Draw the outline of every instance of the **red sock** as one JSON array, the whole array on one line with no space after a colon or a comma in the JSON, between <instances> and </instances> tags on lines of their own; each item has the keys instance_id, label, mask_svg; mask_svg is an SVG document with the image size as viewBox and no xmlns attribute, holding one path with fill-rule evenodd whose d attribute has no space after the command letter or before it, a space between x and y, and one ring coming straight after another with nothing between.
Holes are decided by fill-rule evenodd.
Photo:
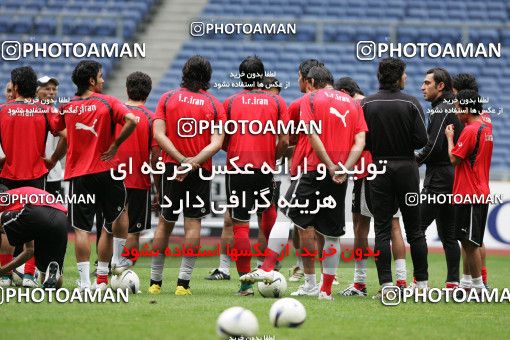
<instances>
[{"instance_id":1,"label":"red sock","mask_svg":"<svg viewBox=\"0 0 510 340\"><path fill-rule=\"evenodd\" d=\"M399 287L404 286L402 287L407 287L407 285L406 280L397 280L396 282L396 286Z\"/></svg>"},{"instance_id":2,"label":"red sock","mask_svg":"<svg viewBox=\"0 0 510 340\"><path fill-rule=\"evenodd\" d=\"M24 274L28 274L34 276L35 274L35 257L31 257L30 259L26 261L24 268ZM45 268L44 270L46 270Z\"/></svg>"},{"instance_id":3,"label":"red sock","mask_svg":"<svg viewBox=\"0 0 510 340\"><path fill-rule=\"evenodd\" d=\"M487 269L486 267L482 267L481 269L482 279L485 286L487 283Z\"/></svg>"},{"instance_id":4,"label":"red sock","mask_svg":"<svg viewBox=\"0 0 510 340\"><path fill-rule=\"evenodd\" d=\"M9 254L0 254L0 265L3 266L9 263L13 260L13 255ZM8 272L10 273L6 273L6 275L12 275L12 271Z\"/></svg>"},{"instance_id":5,"label":"red sock","mask_svg":"<svg viewBox=\"0 0 510 340\"><path fill-rule=\"evenodd\" d=\"M105 275L97 275L97 279L96 281L98 285L102 283L108 284L108 276L107 274Z\"/></svg>"},{"instance_id":6,"label":"red sock","mask_svg":"<svg viewBox=\"0 0 510 340\"><path fill-rule=\"evenodd\" d=\"M413 277L413 283L416 284L416 282L417 282L415 277Z\"/></svg>"},{"instance_id":7,"label":"red sock","mask_svg":"<svg viewBox=\"0 0 510 340\"><path fill-rule=\"evenodd\" d=\"M362 290L366 288L366 284L364 283L354 282L354 288L358 290Z\"/></svg>"},{"instance_id":8,"label":"red sock","mask_svg":"<svg viewBox=\"0 0 510 340\"><path fill-rule=\"evenodd\" d=\"M251 247L249 237L249 224L244 224L242 225L236 225L233 227L234 237L233 248L240 252L245 251L251 252ZM237 271L240 273L247 273L251 271L251 256L239 256L236 262Z\"/></svg>"},{"instance_id":9,"label":"red sock","mask_svg":"<svg viewBox=\"0 0 510 340\"><path fill-rule=\"evenodd\" d=\"M267 272L273 270L276 264L279 254L268 248L265 252L269 252L269 255L265 257L264 261L261 267L261 269Z\"/></svg>"},{"instance_id":10,"label":"red sock","mask_svg":"<svg viewBox=\"0 0 510 340\"><path fill-rule=\"evenodd\" d=\"M267 209L262 213L262 218L261 227L266 240L267 241L269 237L271 230L275 223L277 217L277 213L276 206L273 204Z\"/></svg>"},{"instance_id":11,"label":"red sock","mask_svg":"<svg viewBox=\"0 0 510 340\"><path fill-rule=\"evenodd\" d=\"M323 282L320 291L326 292L329 295L331 295L332 284L335 278L335 275L327 274L323 274Z\"/></svg>"},{"instance_id":12,"label":"red sock","mask_svg":"<svg viewBox=\"0 0 510 340\"><path fill-rule=\"evenodd\" d=\"M458 288L458 284L454 284L454 283L447 282L445 286L445 288L449 289L453 289Z\"/></svg>"}]
</instances>

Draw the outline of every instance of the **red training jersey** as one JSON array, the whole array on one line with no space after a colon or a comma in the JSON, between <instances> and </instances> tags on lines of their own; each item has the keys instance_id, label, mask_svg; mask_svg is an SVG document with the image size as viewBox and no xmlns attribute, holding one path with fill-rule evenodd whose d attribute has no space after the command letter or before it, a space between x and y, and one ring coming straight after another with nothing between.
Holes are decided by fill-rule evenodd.
<instances>
[{"instance_id":1,"label":"red training jersey","mask_svg":"<svg viewBox=\"0 0 510 340\"><path fill-rule=\"evenodd\" d=\"M42 177L48 172L44 162L45 154L45 148L47 133L51 129L49 121L56 111L53 107L35 102L15 101L10 101L0 106L0 140L2 148L5 154L5 162L1 172L0 177L12 180L30 180Z\"/></svg>"},{"instance_id":2,"label":"red training jersey","mask_svg":"<svg viewBox=\"0 0 510 340\"><path fill-rule=\"evenodd\" d=\"M210 144L211 136L211 128L199 132L200 122L203 121L213 122L217 124L220 122L224 123L226 119L225 113L221 104L215 97L205 91L193 92L185 88L180 88L168 92L162 95L158 103L155 115L155 119L163 119L166 123L166 135L181 154L186 157L194 157L203 149ZM180 164L180 160L175 160L163 150L163 161L166 163ZM212 172L212 160L208 159L201 165L205 169Z\"/></svg>"},{"instance_id":3,"label":"red training jersey","mask_svg":"<svg viewBox=\"0 0 510 340\"><path fill-rule=\"evenodd\" d=\"M138 123L135 130L120 146L117 152L120 163L126 163L126 171L131 170L124 180L125 188L142 189L146 190L150 189L151 181L149 174L143 174L141 171L143 163L145 162L150 165L150 148L158 145L152 137L152 122L154 119L154 113L149 110L144 106L133 106L125 104L129 111L137 117ZM117 124L116 134L117 138L123 127ZM131 169L127 169L131 164Z\"/></svg>"},{"instance_id":4,"label":"red training jersey","mask_svg":"<svg viewBox=\"0 0 510 340\"><path fill-rule=\"evenodd\" d=\"M38 206L48 206L60 210L67 214L67 209L61 204L55 202L53 195L43 190L33 187L22 187L10 190L4 192L4 194L8 194L10 197L8 204L4 205L0 205L0 212L7 211L15 211L23 209L26 203L27 204ZM51 198L46 198L48 195L53 197Z\"/></svg>"},{"instance_id":5,"label":"red training jersey","mask_svg":"<svg viewBox=\"0 0 510 340\"><path fill-rule=\"evenodd\" d=\"M60 114L55 121L57 131L67 128L67 155L65 167L65 180L80 176L107 171L118 166L119 160L117 155L106 161L101 160L101 154L107 151L115 139L115 124L124 125L124 119L129 110L124 104L114 97L98 93L92 93L91 97L85 98L75 96L67 103L60 107Z\"/></svg>"},{"instance_id":6,"label":"red training jersey","mask_svg":"<svg viewBox=\"0 0 510 340\"><path fill-rule=\"evenodd\" d=\"M479 121L466 124L460 135L456 145L450 153L462 159L460 163L455 166L453 190L454 195L458 194L463 196L482 195L486 196L490 194L489 181L489 175L493 145L493 141L492 128Z\"/></svg>"},{"instance_id":7,"label":"red training jersey","mask_svg":"<svg viewBox=\"0 0 510 340\"><path fill-rule=\"evenodd\" d=\"M307 124L313 121L321 125L322 130L319 136L329 156L334 163L344 163L347 159L354 142L355 135L360 132L364 132L368 131L361 105L352 98L343 92L328 88L325 88L306 94L301 101L301 119ZM305 144L297 146L304 148L303 157L295 160L299 165L304 166L304 156L307 160L307 171L313 171L317 170L318 165L322 163L309 142L307 135L299 138L298 144Z\"/></svg>"},{"instance_id":8,"label":"red training jersey","mask_svg":"<svg viewBox=\"0 0 510 340\"><path fill-rule=\"evenodd\" d=\"M241 167L251 163L253 169L260 169L265 163L274 169L276 165L276 147L277 135L273 132L277 131L278 120L282 124L287 125L289 120L287 109L285 102L281 96L260 90L244 90L226 99L223 104L229 121L237 121L238 125L236 133L228 136L227 155L227 169L232 170L229 160L236 157L240 158L234 163ZM250 134L250 122L257 122L257 124L251 123L253 132L261 132L256 134Z\"/></svg>"}]
</instances>

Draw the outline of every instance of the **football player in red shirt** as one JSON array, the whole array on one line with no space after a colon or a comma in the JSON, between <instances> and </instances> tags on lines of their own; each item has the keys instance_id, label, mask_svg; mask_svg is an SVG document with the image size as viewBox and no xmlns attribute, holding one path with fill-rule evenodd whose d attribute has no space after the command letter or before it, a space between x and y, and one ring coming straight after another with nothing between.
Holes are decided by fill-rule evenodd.
<instances>
[{"instance_id":1,"label":"football player in red shirt","mask_svg":"<svg viewBox=\"0 0 510 340\"><path fill-rule=\"evenodd\" d=\"M481 269L482 265L480 250L483 240L488 210L488 204L471 204L473 197L486 197L490 194L489 181L490 167L493 145L492 127L485 124L481 116L483 109L478 93L473 90L463 90L458 92L456 106L458 119L465 125L456 144L454 144L454 131L453 124L447 126L445 131L448 142L448 149L450 160L455 167L453 195L463 196L463 204L455 204L455 222L457 238L461 241L462 247L465 253L464 263L472 277L472 288L479 292L486 288L483 282Z\"/></svg>"},{"instance_id":2,"label":"football player in red shirt","mask_svg":"<svg viewBox=\"0 0 510 340\"><path fill-rule=\"evenodd\" d=\"M208 129L204 131L197 131L203 122L218 124L226 119L222 105L217 99L208 93L212 71L209 61L201 56L193 56L183 65L181 88L175 89L163 94L158 103L154 124L154 137L163 151L163 161L165 165L161 191L162 195L162 210L157 228L154 235L153 248L161 251L159 256L152 258L149 294L159 294L161 290L163 269L165 257L164 251L168 244L168 239L178 218L182 212L184 216L185 246L195 251L200 243L201 219L211 212L210 194L211 178L212 166L212 156L219 151L223 143L223 135L220 131ZM175 295L191 295L189 284L197 256L183 256L177 282ZM176 174L177 170L184 171L186 166L192 169L184 174Z\"/></svg>"},{"instance_id":3,"label":"football player in red shirt","mask_svg":"<svg viewBox=\"0 0 510 340\"><path fill-rule=\"evenodd\" d=\"M289 280L291 282L298 282L304 277L305 283L299 287L296 292L291 293L291 295L309 295L316 296L320 293L317 285L315 271L315 263L314 258L297 256L297 263L291 270ZM317 247L316 233L313 228L301 229L293 227L293 245L297 252L302 246L312 252L316 251ZM302 156L303 151L302 144L297 148L299 138L307 138L305 134L297 135L292 133L289 137L289 147L288 154L292 155L290 172L292 177L297 175L297 167ZM301 93L306 94L309 90L307 86L306 77L311 68L315 66L324 66L324 64L315 59L307 59L300 63L298 70L298 83ZM298 124L300 120L300 108L302 96L291 103L288 110L289 116L289 120L293 120L294 124Z\"/></svg>"},{"instance_id":4,"label":"football player in red shirt","mask_svg":"<svg viewBox=\"0 0 510 340\"><path fill-rule=\"evenodd\" d=\"M227 169L232 170L232 161L241 169L246 167L253 173L249 174L226 174L227 200L230 205L237 196L239 204L228 209L233 222L234 239L233 248L239 252L250 252L249 230L250 212L263 194L270 200L273 192L273 173L264 174L261 169L265 164L274 170L276 166L276 160L282 156L288 145L288 137L285 133L276 135L270 132L254 134L247 130L244 134L239 124L236 133L229 135L227 147ZM279 96L263 90L264 65L258 57L251 56L244 59L239 66L239 72L245 89L226 99L224 105L228 119L234 121L259 122L261 126L271 123L275 128L279 121L288 124L287 108L283 99ZM237 271L241 277L251 271L251 256L239 256L236 262ZM254 295L251 283L242 281L238 295L243 296ZM263 212L266 208L260 208L256 211L260 227ZM263 198L259 201L263 203Z\"/></svg>"},{"instance_id":5,"label":"football player in red shirt","mask_svg":"<svg viewBox=\"0 0 510 340\"><path fill-rule=\"evenodd\" d=\"M124 104L114 97L102 94L104 81L101 65L95 61L83 60L75 68L71 77L77 88L76 95L67 103L60 107L60 114L55 120L56 130L67 130L67 155L65 167L65 180L70 180L70 196L78 198L82 195L95 195L95 204L76 199L70 203L68 218L72 227L75 228L75 249L80 279L78 283L80 289L90 289L90 247L89 234L92 228L96 211L96 205L100 207L105 219L103 227L106 232L101 233L98 245L98 265L96 274L97 278L93 289L105 290L108 282L109 262L111 260L113 274L119 274L132 265L130 260L121 256L127 238L128 226L122 223L121 215L126 214L125 207L126 193L123 181L114 179L121 177L113 170L118 168L119 160L116 154L119 147L135 129L138 120ZM115 124L123 125L121 132L115 137Z\"/></svg>"},{"instance_id":6,"label":"football player in red shirt","mask_svg":"<svg viewBox=\"0 0 510 340\"><path fill-rule=\"evenodd\" d=\"M127 203L126 208L128 213L123 217L128 219L122 222L129 225L126 249L139 248L140 232L151 228L151 202L150 198L151 178L149 174L142 173L142 168L144 163L150 164L153 170L161 153L160 147L152 136L152 124L155 115L144 105L152 89L152 81L149 75L142 72L133 72L126 78L126 85L128 100L125 104L130 111L138 120L136 129L119 148L118 153L120 161L126 172L125 184L127 195ZM157 190L159 192L161 175L153 173L154 182ZM117 135L121 133L122 126L117 125Z\"/></svg>"},{"instance_id":7,"label":"football player in red shirt","mask_svg":"<svg viewBox=\"0 0 510 340\"><path fill-rule=\"evenodd\" d=\"M460 73L453 77L453 94L456 95L459 91L469 89L478 92L478 85L476 79L472 74L464 73ZM483 282L486 287L489 288L487 276L486 257L486 251L485 246L482 242L482 246L480 248L480 252L482 263L482 267L481 269ZM472 283L472 276L468 268L465 264L463 267L463 277L461 278L460 285L462 287L470 287ZM492 122L490 116L488 112L484 111L481 115L481 117L485 124L492 128ZM465 257L464 251L462 249L462 256Z\"/></svg>"},{"instance_id":8,"label":"football player in red shirt","mask_svg":"<svg viewBox=\"0 0 510 340\"><path fill-rule=\"evenodd\" d=\"M45 158L45 145L47 132L58 134L50 127L50 121L53 114L51 106L41 104L35 99L37 87L37 76L31 67L21 67L11 70L12 93L14 99L0 106L0 140L6 157L0 159L0 163L3 167L0 176L1 183L12 189L24 186L30 186L44 189L46 184L46 174L54 165L55 160L63 157L65 150L65 144L61 145L49 159ZM25 272L23 276L23 285L27 287L36 287L37 283L34 276L35 268L35 259L30 259L27 263ZM0 263L4 263L11 258L9 254L3 254L0 258ZM15 256L23 249L19 247L14 252ZM25 131L32 131L28 134L22 132Z\"/></svg>"},{"instance_id":9,"label":"football player in red shirt","mask_svg":"<svg viewBox=\"0 0 510 340\"><path fill-rule=\"evenodd\" d=\"M319 299L333 300L331 289L339 262L340 250L339 238L345 233L345 197L347 186L347 174L339 175L335 173L342 163L347 169L353 168L359 158L364 147L367 128L360 105L349 96L333 88L333 77L327 68L315 66L311 68L306 78L311 91L301 99L300 116L307 125L313 121L322 123L322 130L320 134L310 133L305 148L305 156L308 162L305 174L291 184L286 196L287 202L309 202L306 211L292 204L283 212L300 228L306 229L311 226L325 238L325 247L336 250L323 260L323 282L320 288ZM287 224L277 224L272 230L268 244L270 252L261 268L241 277L242 281L270 281L274 278L272 270L282 248L281 239L288 231ZM336 204L328 206L319 206L318 201L333 198ZM318 168L321 164L327 169L325 177L321 180ZM305 165L303 160L301 166Z\"/></svg>"},{"instance_id":10,"label":"football player in red shirt","mask_svg":"<svg viewBox=\"0 0 510 340\"><path fill-rule=\"evenodd\" d=\"M0 232L6 235L6 240L10 245L23 248L21 252L13 259L0 267L0 275L4 275L13 269L19 266L35 256L37 268L45 275L44 280L40 277L44 288L59 288L62 284L62 272L67 243L67 221L66 217L67 209L59 203L55 203L55 197L46 191L31 187L21 187L9 190L4 185L0 185L0 191L3 203L0 207Z\"/></svg>"}]
</instances>

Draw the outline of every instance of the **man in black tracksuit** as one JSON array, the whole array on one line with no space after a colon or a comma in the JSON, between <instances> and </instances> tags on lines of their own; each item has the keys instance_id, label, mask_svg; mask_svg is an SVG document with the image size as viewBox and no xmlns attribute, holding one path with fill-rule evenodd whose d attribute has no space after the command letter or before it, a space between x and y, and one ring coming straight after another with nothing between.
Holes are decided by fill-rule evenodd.
<instances>
[{"instance_id":1,"label":"man in black tracksuit","mask_svg":"<svg viewBox=\"0 0 510 340\"><path fill-rule=\"evenodd\" d=\"M456 143L462 129L462 125L455 115L455 108L452 102L454 97L452 91L452 78L444 68L434 68L427 71L422 87L424 99L431 102L432 107L430 111L429 121L427 130L428 134L428 143L423 149L416 153L416 159L419 164L426 164L426 174L423 187L422 194L426 194L430 197L435 195L437 203L437 194L452 194L454 175L454 168L449 161L447 140L444 133L445 127L453 123L455 131L454 139ZM447 264L447 271L446 288L457 288L459 281L460 248L455 236L454 215L453 205L447 202L440 204L426 201L420 203L421 227L424 232L432 222L436 220L438 234L443 245Z\"/></svg>"},{"instance_id":2,"label":"man in black tracksuit","mask_svg":"<svg viewBox=\"0 0 510 340\"><path fill-rule=\"evenodd\" d=\"M428 139L424 121L424 115L421 106L416 98L401 92L406 79L405 68L405 63L396 58L386 58L380 62L377 75L380 83L380 92L363 99L361 103L364 111L369 131L367 137L367 148L371 151L374 162L379 170L386 166L385 173L377 175L370 186L370 193L374 218L375 232L375 250L380 252L376 262L380 286L388 286L392 284L390 239L391 235L391 220L399 207L401 211L406 234L407 241L410 245L415 277L417 281L417 289L426 289L428 279L427 246L423 231L420 227L419 206L412 203L411 195L416 199L419 194L419 179L418 166L414 154L414 149L420 149L426 145ZM378 161L388 161L382 164Z\"/></svg>"}]
</instances>

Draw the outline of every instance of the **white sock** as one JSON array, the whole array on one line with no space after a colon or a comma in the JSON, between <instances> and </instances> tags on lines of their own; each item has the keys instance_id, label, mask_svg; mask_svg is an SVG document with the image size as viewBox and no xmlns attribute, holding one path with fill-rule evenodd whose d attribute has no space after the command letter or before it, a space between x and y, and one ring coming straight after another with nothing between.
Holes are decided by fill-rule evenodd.
<instances>
[{"instance_id":1,"label":"white sock","mask_svg":"<svg viewBox=\"0 0 510 340\"><path fill-rule=\"evenodd\" d=\"M298 256L297 259L296 266L300 268L301 269L303 269L302 257L300 256Z\"/></svg>"},{"instance_id":2,"label":"white sock","mask_svg":"<svg viewBox=\"0 0 510 340\"><path fill-rule=\"evenodd\" d=\"M107 262L98 261L97 270L97 275L108 275L109 269L108 267L109 263Z\"/></svg>"},{"instance_id":3,"label":"white sock","mask_svg":"<svg viewBox=\"0 0 510 340\"><path fill-rule=\"evenodd\" d=\"M338 267L339 263L340 255L341 251L340 244L340 239L337 237L333 237L325 236L325 247L328 247L328 249L333 248L336 250L335 254L331 256L326 257L323 261L323 273L330 275L336 275L336 271Z\"/></svg>"},{"instance_id":4,"label":"white sock","mask_svg":"<svg viewBox=\"0 0 510 340\"><path fill-rule=\"evenodd\" d=\"M89 260L84 262L78 262L77 264L77 268L79 273L81 285L90 287L91 283L90 278L90 264Z\"/></svg>"},{"instance_id":5,"label":"white sock","mask_svg":"<svg viewBox=\"0 0 510 340\"><path fill-rule=\"evenodd\" d=\"M407 275L406 264L406 260L404 259L398 259L393 262L395 262L396 274L396 280L402 280L406 281Z\"/></svg>"},{"instance_id":6,"label":"white sock","mask_svg":"<svg viewBox=\"0 0 510 340\"><path fill-rule=\"evenodd\" d=\"M467 275L463 274L462 278L461 278L459 287L462 288L471 288L472 286L472 279L471 275Z\"/></svg>"},{"instance_id":7,"label":"white sock","mask_svg":"<svg viewBox=\"0 0 510 340\"><path fill-rule=\"evenodd\" d=\"M363 259L359 261L355 261L354 280L353 282L358 283L366 283L367 273L366 265L367 261L366 259Z\"/></svg>"},{"instance_id":8,"label":"white sock","mask_svg":"<svg viewBox=\"0 0 510 340\"><path fill-rule=\"evenodd\" d=\"M196 256L184 256L182 259L180 268L178 278L182 280L190 280L192 275L192 273L196 260Z\"/></svg>"},{"instance_id":9,"label":"white sock","mask_svg":"<svg viewBox=\"0 0 510 340\"><path fill-rule=\"evenodd\" d=\"M277 253L281 253L282 249L284 248L288 238L289 232L289 227L288 223L276 222L270 232L267 247Z\"/></svg>"},{"instance_id":10,"label":"white sock","mask_svg":"<svg viewBox=\"0 0 510 340\"><path fill-rule=\"evenodd\" d=\"M152 257L151 266L151 280L156 281L162 281L162 276L165 259L165 255L163 254L159 254L158 256L154 257Z\"/></svg>"},{"instance_id":11,"label":"white sock","mask_svg":"<svg viewBox=\"0 0 510 340\"><path fill-rule=\"evenodd\" d=\"M305 272L304 277L305 285L309 287L312 287L316 286L316 275L314 274L306 274Z\"/></svg>"},{"instance_id":12,"label":"white sock","mask_svg":"<svg viewBox=\"0 0 510 340\"><path fill-rule=\"evenodd\" d=\"M123 253L126 242L126 239L122 238L113 237L113 251L112 262L117 263L119 262L121 258L121 254Z\"/></svg>"},{"instance_id":13,"label":"white sock","mask_svg":"<svg viewBox=\"0 0 510 340\"><path fill-rule=\"evenodd\" d=\"M473 288L478 292L485 288L482 277L481 276L477 278L472 278L472 288Z\"/></svg>"},{"instance_id":14,"label":"white sock","mask_svg":"<svg viewBox=\"0 0 510 340\"><path fill-rule=\"evenodd\" d=\"M417 288L420 289L424 289L428 287L428 281L417 281L416 284Z\"/></svg>"},{"instance_id":15,"label":"white sock","mask_svg":"<svg viewBox=\"0 0 510 340\"><path fill-rule=\"evenodd\" d=\"M229 268L230 270L230 264L231 260L229 256L225 254L220 254L220 264L218 269L222 272L228 275L230 275Z\"/></svg>"},{"instance_id":16,"label":"white sock","mask_svg":"<svg viewBox=\"0 0 510 340\"><path fill-rule=\"evenodd\" d=\"M258 257L256 263L257 261L257 268L261 266L262 266L263 262L263 260L260 260Z\"/></svg>"}]
</instances>

